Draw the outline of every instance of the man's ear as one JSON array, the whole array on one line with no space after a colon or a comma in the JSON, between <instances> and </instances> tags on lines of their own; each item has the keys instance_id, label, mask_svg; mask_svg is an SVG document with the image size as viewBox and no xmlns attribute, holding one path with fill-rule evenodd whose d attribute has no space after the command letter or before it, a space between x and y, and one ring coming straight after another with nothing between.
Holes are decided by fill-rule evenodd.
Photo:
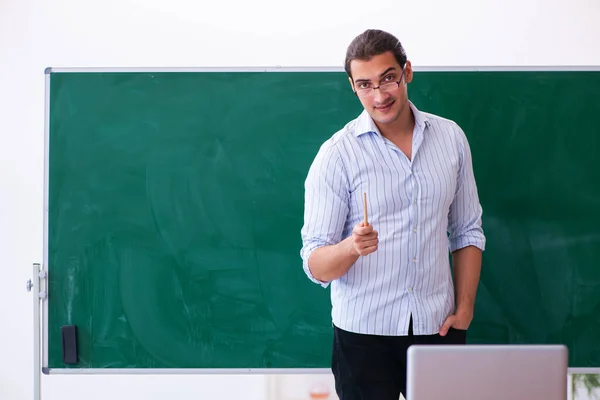
<instances>
[{"instance_id":1,"label":"man's ear","mask_svg":"<svg viewBox=\"0 0 600 400\"><path fill-rule=\"evenodd\" d=\"M406 83L407 84L411 82L413 78L413 73L412 66L411 62L407 60L404 67L404 79Z\"/></svg>"},{"instance_id":2,"label":"man's ear","mask_svg":"<svg viewBox=\"0 0 600 400\"><path fill-rule=\"evenodd\" d=\"M348 77L348 78L352 91L355 91L354 87L354 83L352 78L350 77Z\"/></svg>"}]
</instances>

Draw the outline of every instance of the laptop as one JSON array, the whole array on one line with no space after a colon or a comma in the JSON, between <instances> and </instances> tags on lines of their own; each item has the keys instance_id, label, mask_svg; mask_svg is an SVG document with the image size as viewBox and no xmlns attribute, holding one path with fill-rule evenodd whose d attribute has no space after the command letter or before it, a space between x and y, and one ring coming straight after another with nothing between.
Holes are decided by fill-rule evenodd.
<instances>
[{"instance_id":1,"label":"laptop","mask_svg":"<svg viewBox=\"0 0 600 400\"><path fill-rule=\"evenodd\" d=\"M407 359L407 400L430 400L435 399L458 400L567 400L568 349L561 345L414 345L408 348Z\"/></svg>"}]
</instances>

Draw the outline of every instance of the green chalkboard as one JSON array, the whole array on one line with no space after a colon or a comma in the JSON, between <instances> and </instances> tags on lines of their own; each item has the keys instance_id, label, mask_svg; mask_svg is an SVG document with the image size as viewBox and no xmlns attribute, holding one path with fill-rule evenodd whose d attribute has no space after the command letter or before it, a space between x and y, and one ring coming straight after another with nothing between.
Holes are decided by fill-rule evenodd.
<instances>
[{"instance_id":1,"label":"green chalkboard","mask_svg":"<svg viewBox=\"0 0 600 400\"><path fill-rule=\"evenodd\" d=\"M332 335L329 292L310 282L304 275L299 254L303 209L303 181L320 144L362 110L341 71L169 71L160 72L76 71L49 72L47 260L48 273L47 334L48 368L199 368L204 369L329 368ZM420 109L453 119L463 127L470 141L482 205L487 243L474 320L468 335L470 343L565 343L570 350L570 367L600 367L600 123L600 71L474 71L417 71L408 91L411 99ZM62 361L61 326L77 326L79 364L66 366Z\"/></svg>"}]
</instances>

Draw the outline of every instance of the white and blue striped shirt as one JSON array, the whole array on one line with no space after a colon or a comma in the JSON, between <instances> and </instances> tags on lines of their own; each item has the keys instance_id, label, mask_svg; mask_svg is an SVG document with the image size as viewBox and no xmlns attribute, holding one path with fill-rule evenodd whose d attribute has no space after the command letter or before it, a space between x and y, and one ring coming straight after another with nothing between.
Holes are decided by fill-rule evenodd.
<instances>
[{"instance_id":1,"label":"white and blue striped shirt","mask_svg":"<svg viewBox=\"0 0 600 400\"><path fill-rule=\"evenodd\" d=\"M452 121L417 110L413 104L409 103L415 118L411 160L395 145L380 134L372 119L366 111L335 134L321 146L310 168L305 184L305 216L301 234L303 242L301 253L305 273L313 281L327 288L330 282L320 282L312 276L308 266L308 260L313 250L321 246L336 244L351 235L353 227L363 219L363 192L367 193L369 222L379 234L379 245L375 252L359 258L346 274L331 282L332 319L335 326L351 332L381 335L407 335L410 317L412 313L414 335L436 334L446 317L455 312L455 297L448 252L472 245L484 250L485 242L481 221L482 213L473 172L469 143L462 129Z\"/></svg>"}]
</instances>

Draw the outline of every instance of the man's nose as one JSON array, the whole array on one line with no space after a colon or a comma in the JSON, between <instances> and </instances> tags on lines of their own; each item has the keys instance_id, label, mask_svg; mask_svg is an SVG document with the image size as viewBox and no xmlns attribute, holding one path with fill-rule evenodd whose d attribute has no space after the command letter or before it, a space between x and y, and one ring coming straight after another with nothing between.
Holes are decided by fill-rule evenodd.
<instances>
[{"instance_id":1,"label":"man's nose","mask_svg":"<svg viewBox=\"0 0 600 400\"><path fill-rule=\"evenodd\" d=\"M379 88L378 88L374 90L374 98L377 103L382 103L388 96L388 94L384 92Z\"/></svg>"}]
</instances>

